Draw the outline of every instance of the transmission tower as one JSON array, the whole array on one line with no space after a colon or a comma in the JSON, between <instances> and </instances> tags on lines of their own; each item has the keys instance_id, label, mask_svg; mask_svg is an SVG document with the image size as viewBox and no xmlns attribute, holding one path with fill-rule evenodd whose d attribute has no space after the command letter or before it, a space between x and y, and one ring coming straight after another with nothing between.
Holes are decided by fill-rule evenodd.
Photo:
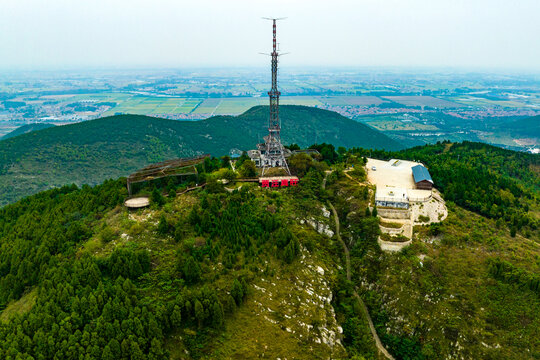
<instances>
[{"instance_id":1,"label":"transmission tower","mask_svg":"<svg viewBox=\"0 0 540 360\"><path fill-rule=\"evenodd\" d=\"M269 133L265 138L264 155L262 163L262 176L269 167L281 167L285 169L290 176L290 171L284 155L284 152L280 136L279 101L280 92L277 87L277 80L278 60L279 54L277 49L276 36L276 21L282 19L272 18L264 18L272 21L273 25L273 50L271 54L272 87L268 93L269 97L269 108L270 110L268 127Z\"/></svg>"}]
</instances>

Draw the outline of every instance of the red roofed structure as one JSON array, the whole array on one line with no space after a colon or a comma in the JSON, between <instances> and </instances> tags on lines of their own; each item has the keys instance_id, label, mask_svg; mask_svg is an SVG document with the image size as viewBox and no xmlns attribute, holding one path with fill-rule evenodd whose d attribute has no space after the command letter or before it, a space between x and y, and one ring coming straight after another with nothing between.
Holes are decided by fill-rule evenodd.
<instances>
[{"instance_id":1,"label":"red roofed structure","mask_svg":"<svg viewBox=\"0 0 540 360\"><path fill-rule=\"evenodd\" d=\"M275 177L263 177L259 178L259 182L263 188L272 187L272 188L283 187L295 186L297 185L299 181L298 177L294 176L277 176Z\"/></svg>"}]
</instances>

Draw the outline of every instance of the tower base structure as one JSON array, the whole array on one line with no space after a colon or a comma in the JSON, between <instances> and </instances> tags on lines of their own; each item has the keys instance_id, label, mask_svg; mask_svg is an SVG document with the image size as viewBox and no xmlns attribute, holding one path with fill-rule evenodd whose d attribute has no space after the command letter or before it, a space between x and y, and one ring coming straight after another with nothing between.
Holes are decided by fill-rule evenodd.
<instances>
[{"instance_id":1,"label":"tower base structure","mask_svg":"<svg viewBox=\"0 0 540 360\"><path fill-rule=\"evenodd\" d=\"M289 168L287 163L287 159L293 154L288 148L283 147L281 143L275 144L274 142L274 147L270 147L270 150L265 138L265 143L261 143L257 144L257 149L247 151L247 154L257 167L262 169L262 175L264 175L269 168L283 168L289 175L290 173Z\"/></svg>"}]
</instances>

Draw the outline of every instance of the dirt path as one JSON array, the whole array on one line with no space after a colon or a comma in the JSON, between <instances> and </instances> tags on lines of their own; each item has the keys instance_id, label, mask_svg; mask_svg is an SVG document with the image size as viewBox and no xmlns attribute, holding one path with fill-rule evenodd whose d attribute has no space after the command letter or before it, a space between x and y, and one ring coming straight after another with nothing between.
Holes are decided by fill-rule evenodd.
<instances>
[{"instance_id":1,"label":"dirt path","mask_svg":"<svg viewBox=\"0 0 540 360\"><path fill-rule=\"evenodd\" d=\"M361 306L368 321L369 327L376 344L378 351L384 355L388 359L394 360L393 356L386 350L379 337L377 333L368 310L365 304L354 288L353 293L355 297ZM328 200L328 204L333 214L335 220L336 230L336 234L337 238L342 245L346 258L346 275L348 280L351 281L351 274L350 257L349 250L347 246L341 237L340 232L340 224L338 216L336 211L332 203ZM322 187L325 189L326 183L326 179L329 173L327 172L323 181Z\"/></svg>"},{"instance_id":2,"label":"dirt path","mask_svg":"<svg viewBox=\"0 0 540 360\"><path fill-rule=\"evenodd\" d=\"M346 258L346 275L348 280L350 281L351 279L350 261L350 257L349 250L345 243L342 239L340 235L340 225L337 213L334 207L330 201L328 201L328 204L333 214L335 220L336 230L336 235L338 239L342 245Z\"/></svg>"},{"instance_id":3,"label":"dirt path","mask_svg":"<svg viewBox=\"0 0 540 360\"><path fill-rule=\"evenodd\" d=\"M371 210L373 206L373 205L371 202L373 191L369 186L370 185L371 185L367 180L363 182L360 181L354 178L347 173L352 170L350 169L348 169L343 171L344 175L350 179L351 180L357 183L358 185L363 186L368 186L368 206L370 209Z\"/></svg>"},{"instance_id":4,"label":"dirt path","mask_svg":"<svg viewBox=\"0 0 540 360\"><path fill-rule=\"evenodd\" d=\"M367 181L367 180L364 182L360 182L359 180L355 179L347 173L351 171L351 169L348 169L343 171L344 175L348 177L350 179L356 182L360 185L370 185Z\"/></svg>"}]
</instances>

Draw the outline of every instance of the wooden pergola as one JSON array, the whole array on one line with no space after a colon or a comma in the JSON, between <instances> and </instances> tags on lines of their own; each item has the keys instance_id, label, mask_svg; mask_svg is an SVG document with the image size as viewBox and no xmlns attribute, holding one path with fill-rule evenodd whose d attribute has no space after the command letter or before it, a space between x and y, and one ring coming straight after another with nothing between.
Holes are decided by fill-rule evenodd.
<instances>
[{"instance_id":1,"label":"wooden pergola","mask_svg":"<svg viewBox=\"0 0 540 360\"><path fill-rule=\"evenodd\" d=\"M149 165L129 175L127 179L127 187L129 195L131 196L131 185L135 183L144 182L166 177L175 176L198 175L196 165L203 163L205 159L211 157L208 153L200 156L170 160Z\"/></svg>"}]
</instances>

